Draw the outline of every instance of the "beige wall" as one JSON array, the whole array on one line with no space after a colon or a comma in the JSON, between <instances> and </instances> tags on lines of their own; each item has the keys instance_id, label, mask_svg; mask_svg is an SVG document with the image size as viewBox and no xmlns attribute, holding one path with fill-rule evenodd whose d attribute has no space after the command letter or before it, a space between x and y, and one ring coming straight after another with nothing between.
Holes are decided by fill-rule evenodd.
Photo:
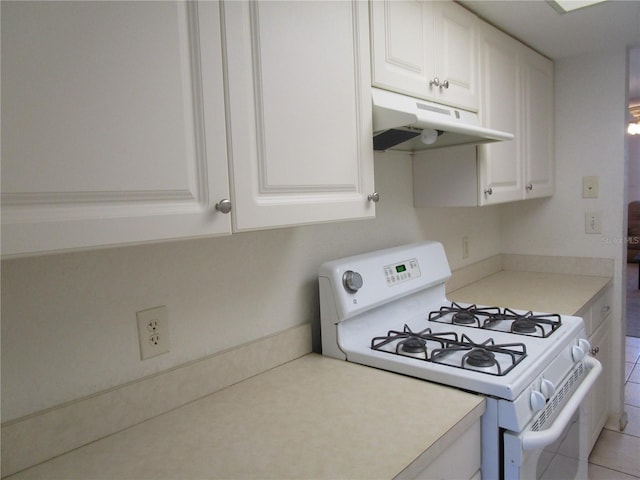
<instances>
[{"instance_id":1,"label":"beige wall","mask_svg":"<svg viewBox=\"0 0 640 480\"><path fill-rule=\"evenodd\" d=\"M459 209L414 209L412 203L411 163L407 155L385 154L376 157L376 189L382 194L375 220L325 224L234 235L226 237L45 256L4 261L2 265L2 420L6 421L188 362L298 324L317 320L319 314L316 273L321 262L338 257L424 239L443 241L453 269L462 266L462 235L470 236L470 258L463 263L472 263L500 252L499 207ZM142 362L139 358L135 311L166 304L169 313L171 352Z\"/></svg>"}]
</instances>

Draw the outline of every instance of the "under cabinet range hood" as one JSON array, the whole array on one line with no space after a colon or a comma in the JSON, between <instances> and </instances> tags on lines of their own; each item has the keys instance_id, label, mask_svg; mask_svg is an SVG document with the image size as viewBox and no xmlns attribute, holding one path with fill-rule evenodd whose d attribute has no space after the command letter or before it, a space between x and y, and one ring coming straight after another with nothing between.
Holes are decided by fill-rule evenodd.
<instances>
[{"instance_id":1,"label":"under cabinet range hood","mask_svg":"<svg viewBox=\"0 0 640 480\"><path fill-rule=\"evenodd\" d=\"M466 144L477 144L511 140L515 138L513 134L481 127L477 114L428 101L372 87L373 109L373 138L374 150L393 150L410 152Z\"/></svg>"}]
</instances>

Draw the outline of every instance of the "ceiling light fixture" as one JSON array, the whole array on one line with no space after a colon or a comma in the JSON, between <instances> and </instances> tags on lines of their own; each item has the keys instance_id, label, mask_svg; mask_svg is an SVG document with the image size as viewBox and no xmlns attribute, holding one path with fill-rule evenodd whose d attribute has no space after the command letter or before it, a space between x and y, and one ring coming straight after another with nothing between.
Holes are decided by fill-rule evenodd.
<instances>
[{"instance_id":1,"label":"ceiling light fixture","mask_svg":"<svg viewBox=\"0 0 640 480\"><path fill-rule=\"evenodd\" d=\"M607 1L608 0L549 0L546 2L560 14L564 14L572 11Z\"/></svg>"}]
</instances>

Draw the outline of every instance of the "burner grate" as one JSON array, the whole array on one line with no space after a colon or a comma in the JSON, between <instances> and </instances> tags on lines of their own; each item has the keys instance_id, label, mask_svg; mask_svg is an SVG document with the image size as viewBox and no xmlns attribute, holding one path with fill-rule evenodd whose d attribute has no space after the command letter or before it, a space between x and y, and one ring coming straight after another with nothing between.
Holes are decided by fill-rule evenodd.
<instances>
[{"instance_id":1,"label":"burner grate","mask_svg":"<svg viewBox=\"0 0 640 480\"><path fill-rule=\"evenodd\" d=\"M494 340L490 338L481 343L476 343L465 334L460 337L454 332L434 333L429 329L415 333L405 324L403 331L390 330L386 336L374 337L371 341L371 349L391 354L411 357L432 363L445 365L497 376L503 376L507 374L526 357L526 346L522 343L496 344ZM435 342L436 347L429 352L429 342Z\"/></svg>"},{"instance_id":2,"label":"burner grate","mask_svg":"<svg viewBox=\"0 0 640 480\"><path fill-rule=\"evenodd\" d=\"M498 307L478 308L475 304L467 307L463 307L454 302L450 306L442 306L439 310L430 312L427 320L443 323L471 326L481 328L481 319L502 313Z\"/></svg>"},{"instance_id":3,"label":"burner grate","mask_svg":"<svg viewBox=\"0 0 640 480\"><path fill-rule=\"evenodd\" d=\"M419 332L413 332L408 325L404 324L403 331L390 330L385 336L374 337L371 341L371 348L376 350L428 360L428 353L427 342L435 342L444 348L447 343L458 340L458 335L453 332L434 333L428 328ZM395 348L391 350L385 347L395 343Z\"/></svg>"},{"instance_id":4,"label":"burner grate","mask_svg":"<svg viewBox=\"0 0 640 480\"><path fill-rule=\"evenodd\" d=\"M519 313L507 308L502 309L498 307L479 307L472 305L463 307L453 302L450 306L443 306L438 310L430 312L428 316L429 321L489 330L506 331L510 333L546 338L553 334L562 324L560 314L534 314L530 311L525 313Z\"/></svg>"},{"instance_id":5,"label":"burner grate","mask_svg":"<svg viewBox=\"0 0 640 480\"><path fill-rule=\"evenodd\" d=\"M432 350L431 359L432 363L438 363L464 369L471 370L498 376L503 376L507 374L527 356L525 343L496 344L494 340L490 338L481 343L476 343L467 336L463 334L460 342L451 342L444 348ZM465 352L459 360L450 360L451 355L457 352Z\"/></svg>"}]
</instances>

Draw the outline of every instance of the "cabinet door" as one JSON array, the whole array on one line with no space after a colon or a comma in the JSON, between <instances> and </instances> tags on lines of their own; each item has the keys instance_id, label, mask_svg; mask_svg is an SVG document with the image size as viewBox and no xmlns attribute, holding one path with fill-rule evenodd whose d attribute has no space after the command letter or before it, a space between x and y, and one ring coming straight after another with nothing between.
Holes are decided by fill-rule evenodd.
<instances>
[{"instance_id":1,"label":"cabinet door","mask_svg":"<svg viewBox=\"0 0 640 480\"><path fill-rule=\"evenodd\" d=\"M609 394L610 360L610 348L611 320L607 319L596 331L589 339L595 358L601 362L603 370L593 387L589 395L588 399L591 410L590 442L589 447L589 451L593 447L600 433L606 422L608 416Z\"/></svg>"},{"instance_id":2,"label":"cabinet door","mask_svg":"<svg viewBox=\"0 0 640 480\"><path fill-rule=\"evenodd\" d=\"M522 199L523 194L522 125L521 79L518 60L520 45L516 40L487 25L482 28L480 49L481 57L482 87L481 114L482 124L489 128L515 133L515 140L478 145L479 178L478 203L482 205L512 201Z\"/></svg>"},{"instance_id":3,"label":"cabinet door","mask_svg":"<svg viewBox=\"0 0 640 480\"><path fill-rule=\"evenodd\" d=\"M218 6L216 2L192 3L186 2L2 2L2 254L12 255L226 233L230 232L229 217L215 213L214 203L228 194L228 184Z\"/></svg>"},{"instance_id":4,"label":"cabinet door","mask_svg":"<svg viewBox=\"0 0 640 480\"><path fill-rule=\"evenodd\" d=\"M523 57L524 97L526 117L524 136L525 178L525 198L533 198L551 196L554 191L554 163L553 140L553 62L526 48Z\"/></svg>"},{"instance_id":5,"label":"cabinet door","mask_svg":"<svg viewBox=\"0 0 640 480\"><path fill-rule=\"evenodd\" d=\"M435 74L441 82L448 81L448 87L440 87L436 89L436 97L437 101L477 112L479 104L478 79L479 73L478 50L478 17L454 2L433 2L435 25Z\"/></svg>"},{"instance_id":6,"label":"cabinet door","mask_svg":"<svg viewBox=\"0 0 640 480\"><path fill-rule=\"evenodd\" d=\"M235 230L240 231L290 225L375 216L375 206L366 199L373 191L373 159L367 4L363 2L247 2L234 1L223 4L228 89L232 178Z\"/></svg>"},{"instance_id":7,"label":"cabinet door","mask_svg":"<svg viewBox=\"0 0 640 480\"><path fill-rule=\"evenodd\" d=\"M372 47L372 82L374 86L426 99L433 99L437 89L429 83L435 77L434 34L433 2L410 1L377 0L370 2L372 34L371 43Z\"/></svg>"}]
</instances>

